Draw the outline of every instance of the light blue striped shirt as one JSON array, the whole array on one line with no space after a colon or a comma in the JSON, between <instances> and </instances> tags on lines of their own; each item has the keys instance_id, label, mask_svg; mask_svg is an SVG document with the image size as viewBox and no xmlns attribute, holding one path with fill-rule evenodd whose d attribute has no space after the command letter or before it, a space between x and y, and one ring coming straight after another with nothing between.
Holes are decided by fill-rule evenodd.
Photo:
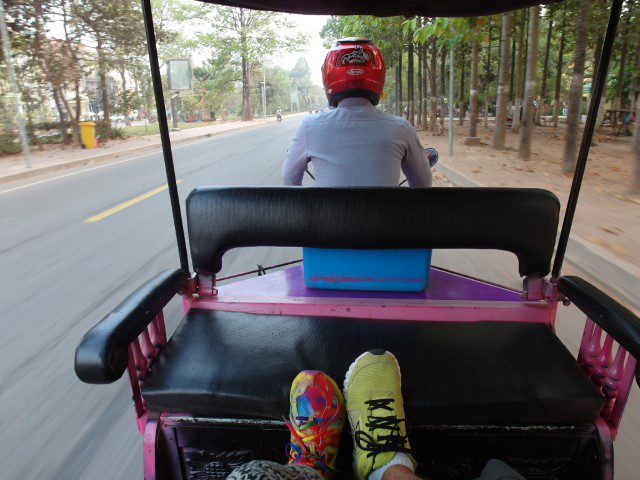
<instances>
[{"instance_id":1,"label":"light blue striped shirt","mask_svg":"<svg viewBox=\"0 0 640 480\"><path fill-rule=\"evenodd\" d=\"M294 137L284 162L282 177L285 185L301 185L305 170L311 161L317 187L391 186L398 186L402 170L411 187L430 187L432 182L431 170L426 160L424 150L412 125L406 119L385 113L376 108L365 98L352 97L342 100L336 109L305 117Z\"/></svg>"}]
</instances>

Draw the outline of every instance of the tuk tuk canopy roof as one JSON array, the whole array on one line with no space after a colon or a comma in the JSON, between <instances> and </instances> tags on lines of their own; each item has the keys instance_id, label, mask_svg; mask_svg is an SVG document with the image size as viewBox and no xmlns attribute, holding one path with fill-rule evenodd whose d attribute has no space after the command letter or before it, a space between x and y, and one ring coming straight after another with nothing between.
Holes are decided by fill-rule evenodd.
<instances>
[{"instance_id":1,"label":"tuk tuk canopy roof","mask_svg":"<svg viewBox=\"0 0 640 480\"><path fill-rule=\"evenodd\" d=\"M490 0L486 1L470 0L200 0L208 3L259 10L304 14L331 15L419 16L438 17L455 17L480 16L500 13L540 4L555 3L561 0Z\"/></svg>"}]
</instances>

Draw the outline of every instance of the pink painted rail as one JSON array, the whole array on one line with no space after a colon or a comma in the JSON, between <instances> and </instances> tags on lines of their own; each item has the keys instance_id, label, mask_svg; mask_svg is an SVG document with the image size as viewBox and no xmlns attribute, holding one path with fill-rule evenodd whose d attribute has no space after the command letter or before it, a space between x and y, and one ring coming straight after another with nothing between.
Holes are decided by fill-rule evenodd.
<instances>
[{"instance_id":1,"label":"pink painted rail","mask_svg":"<svg viewBox=\"0 0 640 480\"><path fill-rule=\"evenodd\" d=\"M145 402L142 396L141 389L147 374L167 341L164 318L161 310L134 341L130 344L128 352L128 364L127 368L134 402L139 432L144 435L148 416L148 410Z\"/></svg>"},{"instance_id":2,"label":"pink painted rail","mask_svg":"<svg viewBox=\"0 0 640 480\"><path fill-rule=\"evenodd\" d=\"M611 437L615 439L634 378L636 359L632 356L599 326L587 318L578 357L578 362L594 384L599 388L607 400L601 414L611 430Z\"/></svg>"}]
</instances>

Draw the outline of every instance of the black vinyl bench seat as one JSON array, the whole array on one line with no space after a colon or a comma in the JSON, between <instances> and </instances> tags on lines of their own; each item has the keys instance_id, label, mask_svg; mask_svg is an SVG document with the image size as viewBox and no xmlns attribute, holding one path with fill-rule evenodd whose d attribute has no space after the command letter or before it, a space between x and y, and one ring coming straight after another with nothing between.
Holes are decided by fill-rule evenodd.
<instances>
[{"instance_id":1,"label":"black vinyl bench seat","mask_svg":"<svg viewBox=\"0 0 640 480\"><path fill-rule=\"evenodd\" d=\"M288 394L291 381L299 371L306 369L324 370L341 385L346 371L353 360L364 351L375 348L390 350L398 359L402 368L403 388L408 423L415 425L473 424L572 424L594 421L605 400L578 366L570 353L550 329L544 324L503 322L448 323L268 315L193 309L187 313L148 376L143 387L143 395L151 410L190 413L199 415L253 417L281 419L288 411Z\"/></svg>"}]
</instances>

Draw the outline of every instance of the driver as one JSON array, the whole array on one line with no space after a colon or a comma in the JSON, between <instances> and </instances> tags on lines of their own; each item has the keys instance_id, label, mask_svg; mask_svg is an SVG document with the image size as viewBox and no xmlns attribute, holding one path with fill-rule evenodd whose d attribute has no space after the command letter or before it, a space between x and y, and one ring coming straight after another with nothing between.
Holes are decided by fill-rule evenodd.
<instances>
[{"instance_id":1,"label":"driver","mask_svg":"<svg viewBox=\"0 0 640 480\"><path fill-rule=\"evenodd\" d=\"M413 127L406 119L387 114L376 108L382 94L385 80L385 65L380 51L370 40L350 38L337 41L328 53L322 68L324 89L329 103L335 109L306 117L301 124L289 148L284 163L282 177L285 185L300 185L309 162L313 163L316 187L398 186L402 170L411 187L430 187L432 182L431 170L426 160L424 150Z\"/></svg>"}]
</instances>

